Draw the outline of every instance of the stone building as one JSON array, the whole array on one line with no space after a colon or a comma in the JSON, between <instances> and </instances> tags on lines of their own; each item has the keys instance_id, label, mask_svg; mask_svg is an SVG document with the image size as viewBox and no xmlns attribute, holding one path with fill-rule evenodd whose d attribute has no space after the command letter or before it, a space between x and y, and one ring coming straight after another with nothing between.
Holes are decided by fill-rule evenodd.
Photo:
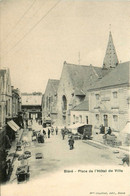
<instances>
[{"instance_id":1,"label":"stone building","mask_svg":"<svg viewBox=\"0 0 130 196\"><path fill-rule=\"evenodd\" d=\"M12 92L11 83L10 72L8 68L4 68L0 70L0 88L1 86L0 91L0 100L1 106L0 104L1 110L1 114L0 123L2 126L6 124L6 120L8 120L12 118Z\"/></svg>"},{"instance_id":2,"label":"stone building","mask_svg":"<svg viewBox=\"0 0 130 196\"><path fill-rule=\"evenodd\" d=\"M4 181L6 176L5 174L6 172L6 148L7 150L10 146L10 142L9 139L10 139L7 134L7 123L12 117L12 98L11 83L10 72L8 68L3 68L1 69L0 70L0 166L1 170L0 175L0 181Z\"/></svg>"},{"instance_id":3,"label":"stone building","mask_svg":"<svg viewBox=\"0 0 130 196\"><path fill-rule=\"evenodd\" d=\"M111 72L114 68L118 66L118 59L115 48L113 41L112 35L110 31L109 33L109 37L106 51L105 56L103 61L103 65L101 69L100 67L100 73L98 75L101 77L97 77L91 85L92 86L99 80L104 77ZM71 124L74 123L74 118L76 122L81 122L82 119L82 123L91 123L92 120L93 122L93 117L91 115L89 111L89 100L87 100L86 104L83 102L77 106L72 109L71 112ZM88 89L87 82L86 84L86 90ZM97 118L96 120L96 125L97 123ZM98 123L100 124L99 121ZM93 105L93 102L92 103ZM98 119L98 116L97 117ZM98 126L99 128L99 125Z\"/></svg>"},{"instance_id":4,"label":"stone building","mask_svg":"<svg viewBox=\"0 0 130 196\"><path fill-rule=\"evenodd\" d=\"M59 80L51 79L49 79L46 87L42 102L42 119L43 123L46 123L46 121L50 120L52 124L57 124L57 91L59 83Z\"/></svg>"},{"instance_id":5,"label":"stone building","mask_svg":"<svg viewBox=\"0 0 130 196\"><path fill-rule=\"evenodd\" d=\"M10 72L8 68L4 68L0 70L0 133L1 137L0 138L4 138L3 137L5 134L7 126L7 122L11 120L12 118L12 92L11 83Z\"/></svg>"},{"instance_id":6,"label":"stone building","mask_svg":"<svg viewBox=\"0 0 130 196\"><path fill-rule=\"evenodd\" d=\"M23 117L27 124L28 125L30 125L32 120L35 120L41 122L42 120L42 107L41 109L42 101L42 93L40 92L36 92L32 93L21 93L22 107Z\"/></svg>"},{"instance_id":7,"label":"stone building","mask_svg":"<svg viewBox=\"0 0 130 196\"><path fill-rule=\"evenodd\" d=\"M58 125L70 125L70 110L76 106L81 103L85 100L88 100L88 95L87 90L97 79L101 77L102 74L101 69L101 68L90 65L89 66L81 65L70 64L64 61L63 68L59 84L57 93L58 97L57 103L58 119Z\"/></svg>"},{"instance_id":8,"label":"stone building","mask_svg":"<svg viewBox=\"0 0 130 196\"><path fill-rule=\"evenodd\" d=\"M13 89L12 85L11 87L11 83L10 70L7 68L1 68L0 71L0 167L2 172L0 172L0 183L2 180L2 182L6 180L6 162L7 152L11 147L13 141L15 140L16 136L16 131L17 131L21 128L16 124L20 124L18 123L23 121L20 115L21 113L21 102L20 91L17 89Z\"/></svg>"},{"instance_id":9,"label":"stone building","mask_svg":"<svg viewBox=\"0 0 130 196\"><path fill-rule=\"evenodd\" d=\"M78 105L75 107L71 109L71 124L81 123L82 124L89 124L90 120L89 106L89 102L88 101L84 101L82 102Z\"/></svg>"},{"instance_id":10,"label":"stone building","mask_svg":"<svg viewBox=\"0 0 130 196\"><path fill-rule=\"evenodd\" d=\"M109 32L109 37L106 51L102 67L97 67L90 65L89 66L83 65L77 65L64 62L62 71L58 87L57 94L57 124L62 126L66 126L82 120L84 122L91 122L91 115L89 115L89 108L88 89L89 89L99 80L107 75L117 67L119 62L117 56L111 32ZM47 94L46 98L45 96L44 98L45 110L46 114L44 114L44 118L46 116L45 115L49 117L50 116L49 111L49 107L51 106L51 99L52 98L48 99L51 89L49 85L51 86L48 81ZM46 105L47 107L48 109L46 109Z\"/></svg>"},{"instance_id":11,"label":"stone building","mask_svg":"<svg viewBox=\"0 0 130 196\"><path fill-rule=\"evenodd\" d=\"M110 127L114 130L119 132L120 131L124 128L128 120L129 114L130 94L130 62L124 62L126 63L121 63L114 69L108 74L101 79L93 85L93 87L89 89L89 110L91 114L91 122L93 126L95 129L99 129L99 127L102 123L105 127Z\"/></svg>"},{"instance_id":12,"label":"stone building","mask_svg":"<svg viewBox=\"0 0 130 196\"><path fill-rule=\"evenodd\" d=\"M21 94L19 89L17 88L18 89L14 89L13 85L12 88L12 118L14 122L20 126L23 126L22 116L21 107Z\"/></svg>"}]
</instances>

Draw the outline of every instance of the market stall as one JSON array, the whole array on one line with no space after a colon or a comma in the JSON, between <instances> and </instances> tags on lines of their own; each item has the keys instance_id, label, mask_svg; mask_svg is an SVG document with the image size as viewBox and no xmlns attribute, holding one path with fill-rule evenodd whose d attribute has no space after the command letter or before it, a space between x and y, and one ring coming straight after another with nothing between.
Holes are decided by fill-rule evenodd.
<instances>
[{"instance_id":1,"label":"market stall","mask_svg":"<svg viewBox=\"0 0 130 196\"><path fill-rule=\"evenodd\" d=\"M68 128L70 132L74 135L76 139L91 139L92 133L92 125L77 123L76 124L70 125Z\"/></svg>"}]
</instances>

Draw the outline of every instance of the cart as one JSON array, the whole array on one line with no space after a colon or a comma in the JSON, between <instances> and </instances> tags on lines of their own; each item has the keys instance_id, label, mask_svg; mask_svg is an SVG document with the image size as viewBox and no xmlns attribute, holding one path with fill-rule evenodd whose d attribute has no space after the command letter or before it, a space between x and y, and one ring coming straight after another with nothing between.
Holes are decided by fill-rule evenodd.
<instances>
[{"instance_id":1,"label":"cart","mask_svg":"<svg viewBox=\"0 0 130 196\"><path fill-rule=\"evenodd\" d=\"M71 133L67 135L73 135L73 138L78 140L79 139L92 139L92 125L77 123L76 124L70 125L68 128L70 132Z\"/></svg>"},{"instance_id":2,"label":"cart","mask_svg":"<svg viewBox=\"0 0 130 196\"><path fill-rule=\"evenodd\" d=\"M28 165L25 165L18 167L16 172L17 180L18 184L23 182L27 182L29 178L30 175L29 170L29 166Z\"/></svg>"},{"instance_id":3,"label":"cart","mask_svg":"<svg viewBox=\"0 0 130 196\"><path fill-rule=\"evenodd\" d=\"M84 124L86 125L80 126L78 128L78 133L82 134L82 138L83 140L88 139L92 139L92 125Z\"/></svg>"},{"instance_id":4,"label":"cart","mask_svg":"<svg viewBox=\"0 0 130 196\"><path fill-rule=\"evenodd\" d=\"M114 134L108 135L110 134L105 134L104 136L103 134L104 143L105 145L109 145L113 147L118 147L122 145L122 142L119 140L118 139Z\"/></svg>"}]
</instances>

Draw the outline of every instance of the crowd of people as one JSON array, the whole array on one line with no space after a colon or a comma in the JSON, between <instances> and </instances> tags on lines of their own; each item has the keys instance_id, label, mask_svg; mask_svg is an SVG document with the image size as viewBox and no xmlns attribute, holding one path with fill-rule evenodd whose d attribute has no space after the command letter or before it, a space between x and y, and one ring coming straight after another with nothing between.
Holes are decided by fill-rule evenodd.
<instances>
[{"instance_id":1,"label":"crowd of people","mask_svg":"<svg viewBox=\"0 0 130 196\"><path fill-rule=\"evenodd\" d=\"M112 129L109 127L105 132L105 126L101 125L100 128L100 134L106 134L111 135L112 133Z\"/></svg>"},{"instance_id":2,"label":"crowd of people","mask_svg":"<svg viewBox=\"0 0 130 196\"><path fill-rule=\"evenodd\" d=\"M40 143L44 143L45 142L45 138L48 138L46 137L50 138L50 136L55 134L58 135L58 130L57 126L55 129L52 127L45 127L47 128L43 128L39 130L32 130L32 141L37 140L39 144Z\"/></svg>"},{"instance_id":3,"label":"crowd of people","mask_svg":"<svg viewBox=\"0 0 130 196\"><path fill-rule=\"evenodd\" d=\"M50 127L42 128L42 130L36 131L37 130L32 130L32 141L37 141L39 143L43 143L45 142L45 138L49 138L48 139L52 136L50 135L54 136L52 135L57 135L59 134L59 130L58 127L48 126ZM72 133L68 138L68 144L70 148L70 150L74 149L74 139L72 135ZM66 135L68 134L68 130L65 126L63 129L62 127L60 134L61 132L61 136L62 140L64 140Z\"/></svg>"},{"instance_id":4,"label":"crowd of people","mask_svg":"<svg viewBox=\"0 0 130 196\"><path fill-rule=\"evenodd\" d=\"M52 136L54 135L58 135L60 132L61 136L61 139L64 140L65 140L66 137L68 142L69 148L71 150L75 149L74 148L75 140L73 134L69 132L69 130L65 127L61 129L58 129L58 127L48 126L50 127L43 128L42 131L41 131L36 134L35 132L34 130L34 135L35 133L37 138L37 140L38 142L43 143L45 142L45 138L49 138L48 139ZM108 136L114 136L113 132L112 134L112 130L109 126L107 130L105 130L105 128L102 124L100 127L100 134L103 134L105 138ZM128 159L129 158L125 157L122 161L124 162L128 162L127 158ZM126 164L129 165L128 163Z\"/></svg>"}]
</instances>

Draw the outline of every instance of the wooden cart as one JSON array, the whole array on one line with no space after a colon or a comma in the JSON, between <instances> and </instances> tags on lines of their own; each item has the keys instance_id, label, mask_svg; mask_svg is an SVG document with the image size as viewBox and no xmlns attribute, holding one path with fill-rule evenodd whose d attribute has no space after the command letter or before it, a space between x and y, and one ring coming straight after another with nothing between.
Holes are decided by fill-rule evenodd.
<instances>
[{"instance_id":1,"label":"wooden cart","mask_svg":"<svg viewBox=\"0 0 130 196\"><path fill-rule=\"evenodd\" d=\"M29 170L29 166L28 165L25 165L18 167L16 172L17 180L18 183L27 182L27 180L28 180L30 175Z\"/></svg>"},{"instance_id":2,"label":"wooden cart","mask_svg":"<svg viewBox=\"0 0 130 196\"><path fill-rule=\"evenodd\" d=\"M78 129L78 131L81 135L82 133L82 139L92 139L92 125L90 125L86 124L87 125L80 126Z\"/></svg>"}]
</instances>

